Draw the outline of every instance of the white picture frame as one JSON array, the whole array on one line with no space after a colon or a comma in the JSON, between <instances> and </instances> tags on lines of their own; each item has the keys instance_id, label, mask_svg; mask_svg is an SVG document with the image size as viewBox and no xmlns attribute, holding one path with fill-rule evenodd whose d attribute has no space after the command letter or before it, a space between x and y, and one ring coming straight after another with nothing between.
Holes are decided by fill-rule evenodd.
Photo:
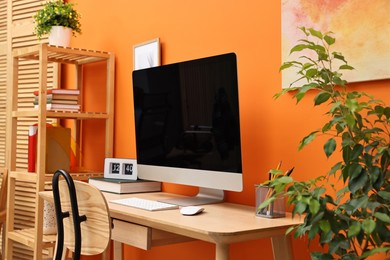
<instances>
[{"instance_id":1,"label":"white picture frame","mask_svg":"<svg viewBox=\"0 0 390 260\"><path fill-rule=\"evenodd\" d=\"M133 48L133 62L134 70L136 70L143 69L162 65L161 64L160 49L160 40L161 39L157 38L152 40L138 44L134 45Z\"/></svg>"}]
</instances>

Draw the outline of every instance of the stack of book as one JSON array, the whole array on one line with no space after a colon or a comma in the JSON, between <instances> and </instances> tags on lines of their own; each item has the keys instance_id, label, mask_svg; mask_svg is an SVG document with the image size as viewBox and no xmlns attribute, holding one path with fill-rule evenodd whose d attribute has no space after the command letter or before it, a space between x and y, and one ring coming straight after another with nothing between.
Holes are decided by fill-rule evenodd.
<instances>
[{"instance_id":1,"label":"stack of book","mask_svg":"<svg viewBox=\"0 0 390 260\"><path fill-rule=\"evenodd\" d=\"M122 194L128 193L151 192L156 192L161 191L161 182L144 180L132 180L118 179L99 177L90 177L88 181L90 185L96 186L99 190L107 192Z\"/></svg>"},{"instance_id":2,"label":"stack of book","mask_svg":"<svg viewBox=\"0 0 390 260\"><path fill-rule=\"evenodd\" d=\"M47 101L46 106L47 110L53 110L74 111L80 111L79 96L81 92L77 89L48 89L47 92ZM37 109L39 106L39 92L34 90L34 107Z\"/></svg>"}]
</instances>

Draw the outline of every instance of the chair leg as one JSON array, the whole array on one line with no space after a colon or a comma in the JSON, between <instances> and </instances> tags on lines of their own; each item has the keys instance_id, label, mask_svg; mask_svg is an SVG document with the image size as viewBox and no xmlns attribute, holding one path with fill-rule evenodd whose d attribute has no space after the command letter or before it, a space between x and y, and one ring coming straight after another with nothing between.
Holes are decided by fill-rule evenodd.
<instances>
[{"instance_id":1,"label":"chair leg","mask_svg":"<svg viewBox=\"0 0 390 260\"><path fill-rule=\"evenodd\" d=\"M110 255L111 251L110 248L111 246L109 245L106 250L102 253L102 260L110 260Z\"/></svg>"},{"instance_id":2,"label":"chair leg","mask_svg":"<svg viewBox=\"0 0 390 260\"><path fill-rule=\"evenodd\" d=\"M73 259L73 252L72 252L68 249L66 248L63 252L62 259L64 260L69 259Z\"/></svg>"}]
</instances>

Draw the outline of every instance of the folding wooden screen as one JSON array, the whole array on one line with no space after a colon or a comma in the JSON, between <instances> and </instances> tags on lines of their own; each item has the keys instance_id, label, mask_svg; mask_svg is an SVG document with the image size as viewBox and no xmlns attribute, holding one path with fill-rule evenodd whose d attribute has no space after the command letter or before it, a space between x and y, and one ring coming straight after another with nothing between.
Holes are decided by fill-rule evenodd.
<instances>
[{"instance_id":1,"label":"folding wooden screen","mask_svg":"<svg viewBox=\"0 0 390 260\"><path fill-rule=\"evenodd\" d=\"M33 33L34 24L32 17L37 12L47 0L0 0L0 167L6 164L6 115L7 87L11 74L12 51L17 48L26 47L40 43L48 42L45 38L39 41ZM35 199L35 185L19 182L15 199L15 228L33 227L35 208L34 197ZM38 61L24 61L19 64L19 100L18 105L20 109L33 107L33 91L38 89L39 72L38 65ZM36 122L26 119L18 121L17 156L17 168L27 170L28 132L28 127ZM59 79L59 66L51 63L48 68L48 88L57 87ZM28 250L20 246L13 255L20 259L31 259L32 255Z\"/></svg>"}]
</instances>

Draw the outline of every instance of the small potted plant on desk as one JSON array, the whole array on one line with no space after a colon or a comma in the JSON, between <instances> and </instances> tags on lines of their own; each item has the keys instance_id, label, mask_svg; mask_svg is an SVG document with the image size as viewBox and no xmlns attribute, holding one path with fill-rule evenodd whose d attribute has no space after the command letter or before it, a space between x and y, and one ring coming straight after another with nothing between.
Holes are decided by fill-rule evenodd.
<instances>
[{"instance_id":1,"label":"small potted plant on desk","mask_svg":"<svg viewBox=\"0 0 390 260\"><path fill-rule=\"evenodd\" d=\"M284 93L292 92L298 104L308 91L315 91L314 106L328 104L329 109L326 115L330 120L319 129L312 132L302 139L299 145L299 150L309 144L318 135L330 136L323 146L324 154L329 158L335 151L338 145L343 159L336 163L325 175L306 181L295 181L292 177L286 178L277 171L273 171L277 175L265 184L272 186L276 192L261 206L265 207L278 196L285 195L289 204L293 206L292 215L304 215L304 223L289 229L287 233L294 231L294 237L299 237L305 235L311 240L318 236L321 246L327 245L325 252L311 252L312 259L363 259L378 253L388 254L390 250L390 133L390 108L381 101L363 92L347 91L346 81L342 79L341 71L353 69L347 62L341 53L334 52L330 50L335 41L331 33L325 33L309 28L301 28L305 36L298 44L292 48L290 53L306 51L311 52L315 57L303 55L297 60L283 63L280 69L298 68L298 81L302 79L306 82L299 88L288 88L275 95L275 99ZM338 190L327 179L332 176L344 183L343 188ZM328 194L327 189L333 189L335 195Z\"/></svg>"},{"instance_id":2,"label":"small potted plant on desk","mask_svg":"<svg viewBox=\"0 0 390 260\"><path fill-rule=\"evenodd\" d=\"M49 34L49 44L59 46L69 47L70 43L71 35L75 36L77 33L81 33L80 15L74 8L73 3L65 3L61 0L54 1L50 1L45 4L41 10L37 11L37 13L33 16L35 24L34 32L40 40L44 34Z\"/></svg>"}]
</instances>

